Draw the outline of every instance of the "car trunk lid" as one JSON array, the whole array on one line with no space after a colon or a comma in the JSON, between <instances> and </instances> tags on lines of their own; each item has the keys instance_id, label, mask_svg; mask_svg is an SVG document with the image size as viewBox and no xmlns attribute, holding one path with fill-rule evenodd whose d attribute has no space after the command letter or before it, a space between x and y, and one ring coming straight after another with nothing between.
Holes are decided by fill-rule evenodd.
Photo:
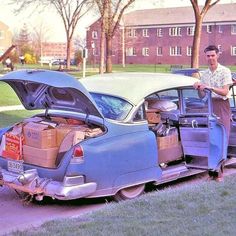
<instances>
[{"instance_id":1,"label":"car trunk lid","mask_svg":"<svg viewBox=\"0 0 236 236\"><path fill-rule=\"evenodd\" d=\"M97 107L90 94L80 82L71 76L65 73L61 72L50 71L44 70L21 70L17 71L11 72L3 76L0 80L5 82L9 84L14 90L18 96L24 107L28 110L44 109L48 110L49 109L69 111L83 113L87 115L93 115L98 117L103 118L103 116Z\"/></svg>"}]
</instances>

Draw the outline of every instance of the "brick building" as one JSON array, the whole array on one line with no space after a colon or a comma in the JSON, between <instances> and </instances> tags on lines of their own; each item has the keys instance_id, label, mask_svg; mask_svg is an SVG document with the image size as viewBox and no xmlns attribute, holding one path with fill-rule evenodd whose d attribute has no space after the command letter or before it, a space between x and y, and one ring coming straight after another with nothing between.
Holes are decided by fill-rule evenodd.
<instances>
[{"instance_id":1,"label":"brick building","mask_svg":"<svg viewBox=\"0 0 236 236\"><path fill-rule=\"evenodd\" d=\"M132 64L190 64L194 29L194 13L192 7L180 7L176 8L166 8L139 10L125 14L114 38L113 45L113 64L119 64L123 63ZM205 64L205 59L203 49L210 44L216 44L221 52L220 62L227 65L236 65L236 3L229 4L218 4L209 10L204 19L202 30L200 53L200 64ZM99 19L89 27L87 31L87 44L90 62L99 61L100 27Z\"/></svg>"},{"instance_id":2,"label":"brick building","mask_svg":"<svg viewBox=\"0 0 236 236\"><path fill-rule=\"evenodd\" d=\"M60 42L43 42L41 46L39 45L35 47L35 50L37 55L41 55L42 58L53 59L66 59L67 51L66 47L66 43ZM71 47L71 58L74 58L75 49L73 44Z\"/></svg>"}]
</instances>

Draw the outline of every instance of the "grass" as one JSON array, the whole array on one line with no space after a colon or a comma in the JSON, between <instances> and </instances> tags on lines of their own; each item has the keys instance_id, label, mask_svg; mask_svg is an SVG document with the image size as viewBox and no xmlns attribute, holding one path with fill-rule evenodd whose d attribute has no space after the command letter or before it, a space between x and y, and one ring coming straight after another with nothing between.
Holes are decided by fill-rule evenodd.
<instances>
[{"instance_id":1,"label":"grass","mask_svg":"<svg viewBox=\"0 0 236 236\"><path fill-rule=\"evenodd\" d=\"M225 235L235 235L236 227L236 184L236 176L226 177L224 182L207 182L175 188L169 188L159 191L148 193L137 199L118 203L112 203L108 204L101 210L76 218L58 221L50 221L42 225L41 227L23 231L17 231L11 235L31 235L81 235L86 236L95 235L99 236L108 235L118 236L125 235L174 235L172 236L181 235L201 235L205 236L212 235L220 236Z\"/></svg>"},{"instance_id":2,"label":"grass","mask_svg":"<svg viewBox=\"0 0 236 236\"><path fill-rule=\"evenodd\" d=\"M9 85L3 82L0 82L0 106L15 105L21 104L21 103L18 98L14 91L13 90Z\"/></svg>"},{"instance_id":3,"label":"grass","mask_svg":"<svg viewBox=\"0 0 236 236\"><path fill-rule=\"evenodd\" d=\"M0 112L0 128L5 127L9 125L14 124L18 122L27 117L29 117L37 113L39 113L39 111L33 111L22 110L18 111L14 111Z\"/></svg>"}]
</instances>

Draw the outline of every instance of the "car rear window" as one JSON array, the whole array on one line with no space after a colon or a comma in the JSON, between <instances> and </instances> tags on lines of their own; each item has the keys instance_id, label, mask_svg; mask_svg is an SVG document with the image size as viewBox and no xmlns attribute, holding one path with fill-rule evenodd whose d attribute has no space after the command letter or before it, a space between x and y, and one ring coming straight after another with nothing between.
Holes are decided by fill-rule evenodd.
<instances>
[{"instance_id":1,"label":"car rear window","mask_svg":"<svg viewBox=\"0 0 236 236\"><path fill-rule=\"evenodd\" d=\"M95 93L91 93L92 96L96 103L100 111L103 115L104 117L109 119L121 121L125 119L129 113L133 106L128 102L125 100L124 99L108 95L101 94Z\"/></svg>"}]
</instances>

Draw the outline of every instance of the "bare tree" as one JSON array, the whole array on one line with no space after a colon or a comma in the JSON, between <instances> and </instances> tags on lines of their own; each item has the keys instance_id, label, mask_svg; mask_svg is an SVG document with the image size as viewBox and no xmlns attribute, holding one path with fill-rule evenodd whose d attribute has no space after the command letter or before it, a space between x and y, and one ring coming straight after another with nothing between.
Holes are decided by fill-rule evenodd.
<instances>
[{"instance_id":1,"label":"bare tree","mask_svg":"<svg viewBox=\"0 0 236 236\"><path fill-rule=\"evenodd\" d=\"M41 21L37 26L33 26L33 35L32 33L33 43L32 41L33 46L36 50L36 53L38 57L42 57L43 55L43 43L44 43L48 40L50 31L51 31L50 28Z\"/></svg>"},{"instance_id":2,"label":"bare tree","mask_svg":"<svg viewBox=\"0 0 236 236\"><path fill-rule=\"evenodd\" d=\"M133 3L136 1L134 0L95 0L95 4L96 3L101 15L101 38L100 53L101 51L100 60L100 72L101 74L103 70L104 56L104 40L106 43L106 72L111 74L112 70L112 40L123 15L125 10Z\"/></svg>"},{"instance_id":3,"label":"bare tree","mask_svg":"<svg viewBox=\"0 0 236 236\"><path fill-rule=\"evenodd\" d=\"M105 53L105 26L107 17L106 13L107 15L108 4L108 0L95 0L95 4L96 3L98 8L101 15L101 28L100 45L100 59L99 72L101 75L104 71L104 67Z\"/></svg>"},{"instance_id":4,"label":"bare tree","mask_svg":"<svg viewBox=\"0 0 236 236\"><path fill-rule=\"evenodd\" d=\"M202 26L203 21L204 17L210 8L211 8L219 2L220 0L213 1L211 0L205 0L205 2L204 6L200 7L198 3L198 0L190 0L191 3L194 11L195 19L195 29L194 34L192 51L191 62L191 67L194 68L198 68L199 66L199 54L201 38Z\"/></svg>"},{"instance_id":5,"label":"bare tree","mask_svg":"<svg viewBox=\"0 0 236 236\"><path fill-rule=\"evenodd\" d=\"M61 18L62 21L64 26L67 40L67 66L68 70L70 68L71 50L71 46L73 39L74 32L78 22L90 9L93 2L94 1L88 0L19 0L16 2L15 0L11 0L12 4L18 4L18 9L16 9L16 12L19 13L33 5L34 6L38 5L39 6L46 7L53 6L56 11Z\"/></svg>"}]
</instances>

